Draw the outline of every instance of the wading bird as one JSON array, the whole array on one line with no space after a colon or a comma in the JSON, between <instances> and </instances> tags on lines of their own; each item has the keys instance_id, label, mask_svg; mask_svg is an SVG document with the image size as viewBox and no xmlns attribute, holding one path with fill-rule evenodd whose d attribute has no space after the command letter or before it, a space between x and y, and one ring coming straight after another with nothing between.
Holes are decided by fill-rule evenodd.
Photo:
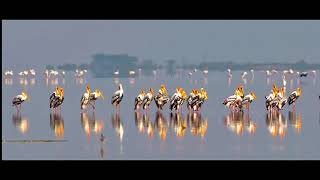
<instances>
[{"instance_id":1,"label":"wading bird","mask_svg":"<svg viewBox=\"0 0 320 180\"><path fill-rule=\"evenodd\" d=\"M50 97L50 110L51 108L56 109L58 107L62 108L61 107L62 102L63 104L64 98L64 89L61 87L57 86L55 92L52 93Z\"/></svg>"},{"instance_id":2,"label":"wading bird","mask_svg":"<svg viewBox=\"0 0 320 180\"><path fill-rule=\"evenodd\" d=\"M302 92L301 88L299 86L296 91L292 92L288 98L289 107L292 103L293 104L293 108L295 109L295 105L298 98L301 96Z\"/></svg>"},{"instance_id":3,"label":"wading bird","mask_svg":"<svg viewBox=\"0 0 320 180\"><path fill-rule=\"evenodd\" d=\"M20 111L21 109L21 104L25 101L30 99L28 94L26 93L28 92L22 91L21 95L18 95L14 97L12 102L12 106L16 106L17 110Z\"/></svg>"},{"instance_id":4,"label":"wading bird","mask_svg":"<svg viewBox=\"0 0 320 180\"><path fill-rule=\"evenodd\" d=\"M140 107L143 103L144 98L146 95L145 91L144 90L143 88L140 93L135 99L135 103L134 110L136 110L140 108Z\"/></svg>"},{"instance_id":5,"label":"wading bird","mask_svg":"<svg viewBox=\"0 0 320 180\"><path fill-rule=\"evenodd\" d=\"M116 106L117 109L119 107L121 102L123 98L124 90L123 92L122 84L119 84L118 89L114 94L112 97L112 99L111 104L115 106Z\"/></svg>"},{"instance_id":6,"label":"wading bird","mask_svg":"<svg viewBox=\"0 0 320 180\"><path fill-rule=\"evenodd\" d=\"M149 93L147 93L143 100L143 104L142 102L143 106L143 109L147 109L151 103L153 99L154 92L153 88L150 88Z\"/></svg>"},{"instance_id":7,"label":"wading bird","mask_svg":"<svg viewBox=\"0 0 320 180\"><path fill-rule=\"evenodd\" d=\"M169 98L167 90L165 86L166 85L161 85L160 89L159 90L158 95L154 97L154 98L157 108L162 110L164 105L169 101Z\"/></svg>"}]
</instances>

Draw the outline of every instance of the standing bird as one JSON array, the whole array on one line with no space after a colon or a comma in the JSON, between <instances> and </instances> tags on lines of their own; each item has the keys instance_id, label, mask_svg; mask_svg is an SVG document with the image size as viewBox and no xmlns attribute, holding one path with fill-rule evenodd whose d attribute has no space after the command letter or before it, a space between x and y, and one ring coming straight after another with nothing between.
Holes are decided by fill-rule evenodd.
<instances>
[{"instance_id":1,"label":"standing bird","mask_svg":"<svg viewBox=\"0 0 320 180\"><path fill-rule=\"evenodd\" d=\"M89 98L90 104L91 104L93 108L94 110L95 108L95 102L100 96L103 100L104 98L104 97L102 93L99 89L97 89L92 93L90 93L90 97ZM92 101L93 102L93 106L91 103Z\"/></svg>"},{"instance_id":2,"label":"standing bird","mask_svg":"<svg viewBox=\"0 0 320 180\"><path fill-rule=\"evenodd\" d=\"M61 87L57 86L56 89L56 91L51 94L50 99L50 108L52 108L56 109L56 108L60 106L60 109L61 107L60 105L63 103L64 99L64 89Z\"/></svg>"},{"instance_id":3,"label":"standing bird","mask_svg":"<svg viewBox=\"0 0 320 180\"><path fill-rule=\"evenodd\" d=\"M195 101L193 105L190 106L193 106L193 110L196 111L200 110L201 107L204 102L204 101L208 100L208 96L206 91L202 88L201 87L200 92L198 97L200 97Z\"/></svg>"},{"instance_id":4,"label":"standing bird","mask_svg":"<svg viewBox=\"0 0 320 180\"><path fill-rule=\"evenodd\" d=\"M90 103L90 96L91 90L90 85L87 85L86 90L86 91L81 98L81 102L80 100L81 106L80 105L81 109L81 110L86 109L88 104ZM93 107L93 106L91 103L92 107Z\"/></svg>"},{"instance_id":5,"label":"standing bird","mask_svg":"<svg viewBox=\"0 0 320 180\"><path fill-rule=\"evenodd\" d=\"M296 91L292 92L288 98L289 107L292 103L295 109L295 104L298 98L301 96L302 92L301 88L299 86Z\"/></svg>"},{"instance_id":6,"label":"standing bird","mask_svg":"<svg viewBox=\"0 0 320 180\"><path fill-rule=\"evenodd\" d=\"M229 68L227 69L228 73L228 77L231 78L232 78L232 74L230 69Z\"/></svg>"},{"instance_id":7,"label":"standing bird","mask_svg":"<svg viewBox=\"0 0 320 180\"><path fill-rule=\"evenodd\" d=\"M122 101L123 97L123 93L124 93L122 86L122 84L119 84L118 89L114 94L112 97L112 99L111 104L115 106L116 106L117 109L118 107L119 106L121 101Z\"/></svg>"},{"instance_id":8,"label":"standing bird","mask_svg":"<svg viewBox=\"0 0 320 180\"><path fill-rule=\"evenodd\" d=\"M246 71L241 74L242 79L244 79L246 77L247 73Z\"/></svg>"},{"instance_id":9,"label":"standing bird","mask_svg":"<svg viewBox=\"0 0 320 180\"><path fill-rule=\"evenodd\" d=\"M247 105L247 106L249 112L250 105L253 101L254 100L256 99L256 96L254 92L250 92L248 95L244 96L244 99L243 97L241 104L241 108L243 105Z\"/></svg>"},{"instance_id":10,"label":"standing bird","mask_svg":"<svg viewBox=\"0 0 320 180\"><path fill-rule=\"evenodd\" d=\"M164 105L169 101L169 98L166 87L164 86L166 85L161 85L161 88L159 90L158 95L154 97L155 102L157 107L158 107L159 110L159 107L162 111Z\"/></svg>"},{"instance_id":11,"label":"standing bird","mask_svg":"<svg viewBox=\"0 0 320 180\"><path fill-rule=\"evenodd\" d=\"M21 108L21 104L25 101L30 99L27 93L28 92L22 91L21 95L18 95L14 97L12 102L12 106L16 106L16 107L19 112ZM19 105L19 109L18 107Z\"/></svg>"},{"instance_id":12,"label":"standing bird","mask_svg":"<svg viewBox=\"0 0 320 180\"><path fill-rule=\"evenodd\" d=\"M134 110L139 109L143 102L144 98L146 95L145 91L142 89L140 93L135 99L135 105Z\"/></svg>"},{"instance_id":13,"label":"standing bird","mask_svg":"<svg viewBox=\"0 0 320 180\"><path fill-rule=\"evenodd\" d=\"M200 92L196 89L192 89L192 90L187 99L187 106L189 110L193 109L193 107L194 103L198 100L200 95L199 96Z\"/></svg>"},{"instance_id":14,"label":"standing bird","mask_svg":"<svg viewBox=\"0 0 320 180\"><path fill-rule=\"evenodd\" d=\"M170 100L170 109L173 110L171 109L175 108L175 110L179 110L181 106L187 98L187 94L186 93L183 89L184 88L177 88L176 91L176 93L174 93Z\"/></svg>"},{"instance_id":15,"label":"standing bird","mask_svg":"<svg viewBox=\"0 0 320 180\"><path fill-rule=\"evenodd\" d=\"M143 109L147 109L151 103L153 99L154 92L153 88L150 88L150 89L149 93L147 93L143 100L142 105L143 103Z\"/></svg>"},{"instance_id":16,"label":"standing bird","mask_svg":"<svg viewBox=\"0 0 320 180\"><path fill-rule=\"evenodd\" d=\"M273 89L271 93L267 96L265 96L266 102L266 108L267 110L271 110L272 108L272 104L277 96L278 96L278 92L277 88L275 84L273 84Z\"/></svg>"},{"instance_id":17,"label":"standing bird","mask_svg":"<svg viewBox=\"0 0 320 180\"><path fill-rule=\"evenodd\" d=\"M30 75L35 76L36 74L35 70L34 69L30 69L30 71L29 69Z\"/></svg>"}]
</instances>

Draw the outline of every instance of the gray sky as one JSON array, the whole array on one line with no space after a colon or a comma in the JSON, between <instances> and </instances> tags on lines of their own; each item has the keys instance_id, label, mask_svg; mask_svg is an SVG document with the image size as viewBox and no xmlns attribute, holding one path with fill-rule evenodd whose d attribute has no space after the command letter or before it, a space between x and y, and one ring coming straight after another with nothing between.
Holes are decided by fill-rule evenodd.
<instances>
[{"instance_id":1,"label":"gray sky","mask_svg":"<svg viewBox=\"0 0 320 180\"><path fill-rule=\"evenodd\" d=\"M153 20L112 20L98 20L94 21L74 20L35 20L29 21L23 20L2 21L2 62L4 66L46 64L58 64L68 62L78 63L83 62L91 62L93 53L125 53L142 58L151 58L155 60L163 60L167 58L185 59L189 62L197 62L205 60L212 61L222 61L231 60L237 62L241 61L262 62L268 60L280 62L294 62L300 59L305 59L309 62L320 62L320 21L273 21L253 20L249 21L213 20L200 21L178 20L165 21Z\"/></svg>"}]
</instances>

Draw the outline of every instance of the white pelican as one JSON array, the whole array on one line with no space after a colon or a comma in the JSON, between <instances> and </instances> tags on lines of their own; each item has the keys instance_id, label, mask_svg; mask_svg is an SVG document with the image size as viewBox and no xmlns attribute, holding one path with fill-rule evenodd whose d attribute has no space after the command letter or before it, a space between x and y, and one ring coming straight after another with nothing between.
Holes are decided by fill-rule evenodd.
<instances>
[{"instance_id":1,"label":"white pelican","mask_svg":"<svg viewBox=\"0 0 320 180\"><path fill-rule=\"evenodd\" d=\"M22 91L22 94L20 95L18 95L14 97L12 102L12 106L16 106L17 110L19 111L21 108L21 104L25 101L30 99L27 93L28 92ZM18 107L19 105L19 109Z\"/></svg>"},{"instance_id":2,"label":"white pelican","mask_svg":"<svg viewBox=\"0 0 320 180\"><path fill-rule=\"evenodd\" d=\"M204 75L205 74L208 74L208 70L203 70Z\"/></svg>"},{"instance_id":3,"label":"white pelican","mask_svg":"<svg viewBox=\"0 0 320 180\"><path fill-rule=\"evenodd\" d=\"M166 85L161 85L161 88L159 90L158 95L154 97L155 102L157 107L158 107L159 110L159 107L162 111L164 105L169 101L169 98L166 87L164 86Z\"/></svg>"},{"instance_id":4,"label":"white pelican","mask_svg":"<svg viewBox=\"0 0 320 180\"><path fill-rule=\"evenodd\" d=\"M289 97L288 98L289 107L292 103L293 104L295 108L295 104L297 100L300 96L302 92L301 88L297 88L297 90L291 93Z\"/></svg>"},{"instance_id":5,"label":"white pelican","mask_svg":"<svg viewBox=\"0 0 320 180\"><path fill-rule=\"evenodd\" d=\"M295 72L291 69L289 69L289 73L292 74Z\"/></svg>"},{"instance_id":6,"label":"white pelican","mask_svg":"<svg viewBox=\"0 0 320 180\"><path fill-rule=\"evenodd\" d=\"M135 99L135 105L134 110L139 109L139 108L142 104L145 96L146 94L144 90L142 89L140 93Z\"/></svg>"},{"instance_id":7,"label":"white pelican","mask_svg":"<svg viewBox=\"0 0 320 180\"><path fill-rule=\"evenodd\" d=\"M116 70L114 73L114 75L119 75L119 70Z\"/></svg>"},{"instance_id":8,"label":"white pelican","mask_svg":"<svg viewBox=\"0 0 320 180\"><path fill-rule=\"evenodd\" d=\"M81 98L81 102L80 100L81 105L80 107L82 110L87 108L87 106L90 102L90 96L91 90L90 85L87 85L86 90L86 91ZM92 107L93 107L93 106L91 103Z\"/></svg>"},{"instance_id":9,"label":"white pelican","mask_svg":"<svg viewBox=\"0 0 320 180\"><path fill-rule=\"evenodd\" d=\"M129 75L135 75L135 71L129 71Z\"/></svg>"},{"instance_id":10,"label":"white pelican","mask_svg":"<svg viewBox=\"0 0 320 180\"><path fill-rule=\"evenodd\" d=\"M111 100L112 105L116 106L117 107L119 106L121 101L122 101L124 90L123 92L122 84L119 84L118 89L114 94L112 97L112 102Z\"/></svg>"},{"instance_id":11,"label":"white pelican","mask_svg":"<svg viewBox=\"0 0 320 180\"><path fill-rule=\"evenodd\" d=\"M51 108L55 109L60 106L61 107L60 105L63 103L64 99L64 89L61 87L57 86L56 89L56 91L51 94L50 99L50 110Z\"/></svg>"},{"instance_id":12,"label":"white pelican","mask_svg":"<svg viewBox=\"0 0 320 180\"><path fill-rule=\"evenodd\" d=\"M154 93L154 89L152 88L150 88L150 90L146 95L144 98L143 103L143 109L147 109L151 103L153 99Z\"/></svg>"},{"instance_id":13,"label":"white pelican","mask_svg":"<svg viewBox=\"0 0 320 180\"><path fill-rule=\"evenodd\" d=\"M20 76L24 76L24 72L22 71L23 72L19 72L18 75Z\"/></svg>"}]
</instances>

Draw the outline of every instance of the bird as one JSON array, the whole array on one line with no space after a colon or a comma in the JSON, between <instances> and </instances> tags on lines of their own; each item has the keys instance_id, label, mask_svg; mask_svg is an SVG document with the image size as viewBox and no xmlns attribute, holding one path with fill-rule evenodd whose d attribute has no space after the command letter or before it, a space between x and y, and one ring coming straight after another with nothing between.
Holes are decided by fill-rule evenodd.
<instances>
[{"instance_id":1,"label":"bird","mask_svg":"<svg viewBox=\"0 0 320 180\"><path fill-rule=\"evenodd\" d=\"M274 74L278 73L278 71L274 69L270 72L272 73L276 73Z\"/></svg>"},{"instance_id":2,"label":"bird","mask_svg":"<svg viewBox=\"0 0 320 180\"><path fill-rule=\"evenodd\" d=\"M30 75L35 76L36 74L35 70L34 69L30 69L30 71L29 69Z\"/></svg>"},{"instance_id":3,"label":"bird","mask_svg":"<svg viewBox=\"0 0 320 180\"><path fill-rule=\"evenodd\" d=\"M24 73L25 77L26 76L30 73L26 70L22 72Z\"/></svg>"},{"instance_id":4,"label":"bird","mask_svg":"<svg viewBox=\"0 0 320 180\"><path fill-rule=\"evenodd\" d=\"M12 102L12 106L16 106L16 107L19 112L21 108L21 104L26 101L29 100L30 100L30 98L27 92L26 91L22 91L21 95L18 95L13 98ZM18 107L19 105L19 109Z\"/></svg>"},{"instance_id":5,"label":"bird","mask_svg":"<svg viewBox=\"0 0 320 180\"><path fill-rule=\"evenodd\" d=\"M200 93L198 89L192 89L192 90L187 99L187 107L189 110L193 109L193 106L192 106L198 98L199 96L198 94Z\"/></svg>"},{"instance_id":6,"label":"bird","mask_svg":"<svg viewBox=\"0 0 320 180\"><path fill-rule=\"evenodd\" d=\"M121 100L122 102L124 92L122 86L121 82L118 87L118 89L114 94L112 97L112 99L111 104L117 107L119 107Z\"/></svg>"},{"instance_id":7,"label":"bird","mask_svg":"<svg viewBox=\"0 0 320 180\"><path fill-rule=\"evenodd\" d=\"M229 69L227 69L229 78L233 77L232 76L231 69L227 68Z\"/></svg>"},{"instance_id":8,"label":"bird","mask_svg":"<svg viewBox=\"0 0 320 180\"><path fill-rule=\"evenodd\" d=\"M63 103L64 99L64 89L61 87L57 86L55 92L52 93L50 97L50 110L51 108L55 109L61 105Z\"/></svg>"},{"instance_id":9,"label":"bird","mask_svg":"<svg viewBox=\"0 0 320 180\"><path fill-rule=\"evenodd\" d=\"M295 72L291 69L289 69L289 73L292 74Z\"/></svg>"},{"instance_id":10,"label":"bird","mask_svg":"<svg viewBox=\"0 0 320 180\"><path fill-rule=\"evenodd\" d=\"M273 89L269 95L267 96L265 96L266 101L265 105L266 103L266 108L267 110L271 110L272 108L272 104L277 96L278 96L278 90L275 84L273 84Z\"/></svg>"},{"instance_id":11,"label":"bird","mask_svg":"<svg viewBox=\"0 0 320 180\"><path fill-rule=\"evenodd\" d=\"M302 94L302 90L299 86L296 90L297 91L292 92L288 98L288 101L289 107L292 103L295 109L295 104L297 100L301 95Z\"/></svg>"},{"instance_id":12,"label":"bird","mask_svg":"<svg viewBox=\"0 0 320 180\"><path fill-rule=\"evenodd\" d=\"M224 105L230 109L235 109L233 108L239 107L240 103L241 103L243 98L244 98L244 94L243 87L241 84L236 90L235 93L224 100L223 105Z\"/></svg>"},{"instance_id":13,"label":"bird","mask_svg":"<svg viewBox=\"0 0 320 180\"><path fill-rule=\"evenodd\" d=\"M206 91L202 88L201 87L200 92L198 98L196 98L196 102L195 100L191 106L191 108L192 106L194 111L199 111L201 107L204 102L204 101L208 100L208 96Z\"/></svg>"},{"instance_id":14,"label":"bird","mask_svg":"<svg viewBox=\"0 0 320 180\"><path fill-rule=\"evenodd\" d=\"M165 86L165 85L162 84L157 95L157 96L154 97L155 102L157 107L162 110L164 105L169 101L169 98L167 90Z\"/></svg>"},{"instance_id":15,"label":"bird","mask_svg":"<svg viewBox=\"0 0 320 180\"><path fill-rule=\"evenodd\" d=\"M90 85L87 85L86 87L86 91L81 98L80 103L81 105L80 106L81 110L88 108L87 107L90 103L90 96L91 90ZM92 103L91 106L93 107Z\"/></svg>"},{"instance_id":16,"label":"bird","mask_svg":"<svg viewBox=\"0 0 320 180\"><path fill-rule=\"evenodd\" d=\"M287 82L285 78L285 77L284 75L282 79L283 83L283 86L286 86Z\"/></svg>"},{"instance_id":17,"label":"bird","mask_svg":"<svg viewBox=\"0 0 320 180\"><path fill-rule=\"evenodd\" d=\"M149 93L146 94L144 98L142 103L143 105L143 109L147 109L151 103L153 99L154 92L153 88L150 88Z\"/></svg>"},{"instance_id":18,"label":"bird","mask_svg":"<svg viewBox=\"0 0 320 180\"><path fill-rule=\"evenodd\" d=\"M244 96L244 97L241 102L241 107L242 109L243 105L247 105L248 111L250 107L250 105L253 101L254 100L256 99L256 96L254 92L253 91L248 94L249 95Z\"/></svg>"},{"instance_id":19,"label":"bird","mask_svg":"<svg viewBox=\"0 0 320 180\"><path fill-rule=\"evenodd\" d=\"M114 73L114 75L119 75L119 70L116 70Z\"/></svg>"},{"instance_id":20,"label":"bird","mask_svg":"<svg viewBox=\"0 0 320 180\"><path fill-rule=\"evenodd\" d=\"M183 88L180 87L176 89L176 93L174 93L170 99L170 110L172 111L173 108L175 108L175 110L179 110L185 99L187 99L187 95L185 91L184 92Z\"/></svg>"},{"instance_id":21,"label":"bird","mask_svg":"<svg viewBox=\"0 0 320 180\"><path fill-rule=\"evenodd\" d=\"M24 76L25 75L23 71L22 71L17 74L20 76Z\"/></svg>"},{"instance_id":22,"label":"bird","mask_svg":"<svg viewBox=\"0 0 320 180\"><path fill-rule=\"evenodd\" d=\"M300 77L307 77L308 73L309 72L302 72L300 75Z\"/></svg>"},{"instance_id":23,"label":"bird","mask_svg":"<svg viewBox=\"0 0 320 180\"><path fill-rule=\"evenodd\" d=\"M104 99L104 97L101 91L102 90L96 89L94 92L90 93L90 95L89 99L90 103L93 102L93 106L92 104L93 109L95 109L95 102L98 98L102 97L100 98Z\"/></svg>"},{"instance_id":24,"label":"bird","mask_svg":"<svg viewBox=\"0 0 320 180\"><path fill-rule=\"evenodd\" d=\"M208 74L208 70L203 70L204 75L205 74Z\"/></svg>"},{"instance_id":25,"label":"bird","mask_svg":"<svg viewBox=\"0 0 320 180\"><path fill-rule=\"evenodd\" d=\"M243 72L241 75L242 79L244 79L246 77L247 73L248 72Z\"/></svg>"},{"instance_id":26,"label":"bird","mask_svg":"<svg viewBox=\"0 0 320 180\"><path fill-rule=\"evenodd\" d=\"M135 99L135 103L134 110L139 109L143 102L144 98L146 94L143 88L140 93Z\"/></svg>"},{"instance_id":27,"label":"bird","mask_svg":"<svg viewBox=\"0 0 320 180\"><path fill-rule=\"evenodd\" d=\"M129 71L129 75L135 75L135 71Z\"/></svg>"},{"instance_id":28,"label":"bird","mask_svg":"<svg viewBox=\"0 0 320 180\"><path fill-rule=\"evenodd\" d=\"M7 76L13 76L13 71L12 70L10 71L8 70L4 72L4 75Z\"/></svg>"},{"instance_id":29,"label":"bird","mask_svg":"<svg viewBox=\"0 0 320 180\"><path fill-rule=\"evenodd\" d=\"M271 76L273 74L268 70L266 70L266 74L267 76Z\"/></svg>"},{"instance_id":30,"label":"bird","mask_svg":"<svg viewBox=\"0 0 320 180\"><path fill-rule=\"evenodd\" d=\"M276 105L276 107L279 109L277 110L281 110L285 105L287 103L286 92L285 93L286 89L284 85L281 89L280 93L278 95L278 101Z\"/></svg>"}]
</instances>

